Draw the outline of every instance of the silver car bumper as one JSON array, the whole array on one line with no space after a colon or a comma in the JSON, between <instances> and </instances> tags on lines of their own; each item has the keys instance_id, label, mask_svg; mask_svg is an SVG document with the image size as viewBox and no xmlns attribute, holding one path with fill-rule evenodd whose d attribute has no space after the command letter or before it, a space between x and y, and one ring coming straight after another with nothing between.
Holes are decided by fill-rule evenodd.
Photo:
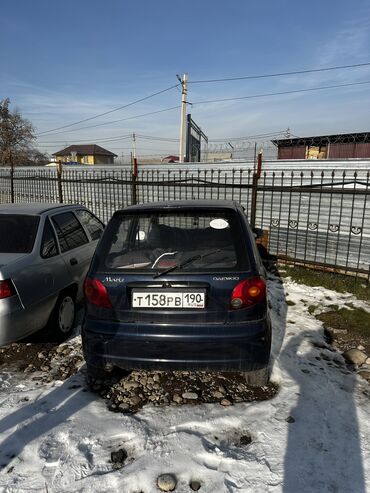
<instances>
[{"instance_id":1,"label":"silver car bumper","mask_svg":"<svg viewBox=\"0 0 370 493\"><path fill-rule=\"evenodd\" d=\"M35 306L25 309L20 302L18 296L14 296L6 299L0 300L0 347L19 340L41 329L45 326L56 301L56 296Z\"/></svg>"}]
</instances>

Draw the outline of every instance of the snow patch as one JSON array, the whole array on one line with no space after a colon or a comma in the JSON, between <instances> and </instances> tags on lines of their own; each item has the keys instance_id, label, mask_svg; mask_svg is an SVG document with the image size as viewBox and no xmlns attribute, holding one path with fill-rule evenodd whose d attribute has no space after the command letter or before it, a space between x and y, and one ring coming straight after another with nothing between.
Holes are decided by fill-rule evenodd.
<instances>
[{"instance_id":1,"label":"snow patch","mask_svg":"<svg viewBox=\"0 0 370 493\"><path fill-rule=\"evenodd\" d=\"M270 401L242 403L229 407L213 404L158 407L148 405L135 415L109 413L103 400L86 390L84 375L80 372L71 378L80 388L71 388L71 379L38 386L27 382L15 386L7 385L11 376L1 373L0 402L0 468L0 492L66 492L84 492L121 491L127 493L155 493L157 476L167 473L174 474L178 480L176 492L188 492L190 480L200 481L202 493L247 491L260 492L364 492L370 489L370 386L345 369L341 358L324 341L322 324L307 312L308 305L315 304L323 308L331 304L344 305L346 301L356 302L351 295L341 294L321 288L312 288L288 281L284 285L273 275L269 282L269 300L272 308L273 336L272 379L280 385L280 392ZM122 468L115 469L110 454L121 447L129 454ZM296 304L287 307L286 296Z\"/></svg>"}]
</instances>

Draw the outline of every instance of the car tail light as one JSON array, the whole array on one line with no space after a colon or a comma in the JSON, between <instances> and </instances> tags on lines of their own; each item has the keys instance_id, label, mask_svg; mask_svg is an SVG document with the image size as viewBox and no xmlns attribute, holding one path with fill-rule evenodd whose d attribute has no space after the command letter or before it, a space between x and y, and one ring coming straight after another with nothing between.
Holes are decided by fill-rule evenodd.
<instances>
[{"instance_id":1,"label":"car tail light","mask_svg":"<svg viewBox=\"0 0 370 493\"><path fill-rule=\"evenodd\" d=\"M95 305L99 307L110 308L112 307L111 301L110 301L107 289L102 282L96 279L86 278L84 285L84 292L86 300L89 303Z\"/></svg>"},{"instance_id":2,"label":"car tail light","mask_svg":"<svg viewBox=\"0 0 370 493\"><path fill-rule=\"evenodd\" d=\"M10 280L0 280L0 299L4 299L13 296L15 293L13 286Z\"/></svg>"},{"instance_id":3,"label":"car tail light","mask_svg":"<svg viewBox=\"0 0 370 493\"><path fill-rule=\"evenodd\" d=\"M266 298L266 283L262 278L258 277L247 279L242 281L235 286L233 290L230 305L232 309L238 309L248 307L253 305L262 301Z\"/></svg>"}]
</instances>

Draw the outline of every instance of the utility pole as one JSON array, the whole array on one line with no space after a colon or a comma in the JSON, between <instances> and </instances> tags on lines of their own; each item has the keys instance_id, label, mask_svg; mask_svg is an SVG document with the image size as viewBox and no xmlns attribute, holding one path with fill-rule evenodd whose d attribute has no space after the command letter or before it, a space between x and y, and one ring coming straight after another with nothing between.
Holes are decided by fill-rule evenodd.
<instances>
[{"instance_id":1,"label":"utility pole","mask_svg":"<svg viewBox=\"0 0 370 493\"><path fill-rule=\"evenodd\" d=\"M132 145L133 153L133 157L135 160L137 156L136 155L136 138L135 131L132 135L132 140L133 138Z\"/></svg>"},{"instance_id":2,"label":"utility pole","mask_svg":"<svg viewBox=\"0 0 370 493\"><path fill-rule=\"evenodd\" d=\"M184 161L185 142L186 124L186 110L187 88L188 74L184 73L182 81L178 75L177 78L181 82L182 88L181 114L180 127L180 133L179 154L179 163L183 163Z\"/></svg>"},{"instance_id":3,"label":"utility pole","mask_svg":"<svg viewBox=\"0 0 370 493\"><path fill-rule=\"evenodd\" d=\"M133 145L133 175L136 176L137 176L137 162L136 145L136 138L135 131L132 136L133 138L132 147Z\"/></svg>"}]
</instances>

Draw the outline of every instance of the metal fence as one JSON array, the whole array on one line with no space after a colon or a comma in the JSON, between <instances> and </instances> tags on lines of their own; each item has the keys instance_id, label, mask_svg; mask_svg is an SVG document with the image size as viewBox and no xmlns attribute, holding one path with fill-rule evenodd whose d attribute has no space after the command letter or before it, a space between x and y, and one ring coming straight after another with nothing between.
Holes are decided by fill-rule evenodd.
<instances>
[{"instance_id":1,"label":"metal fence","mask_svg":"<svg viewBox=\"0 0 370 493\"><path fill-rule=\"evenodd\" d=\"M55 169L17 168L12 179L9 169L0 169L0 199L2 203L11 201L13 184L14 202L52 202L79 203L87 206L105 222L109 220L114 211L136 202L144 202L197 199L218 199L235 200L243 205L250 220L255 226L264 230L264 243L270 253L283 260L335 270L370 277L370 212L369 167L363 167L357 171L352 169L318 170L274 170L268 167L259 176L252 167L233 168L229 166L222 169L197 166L180 169L175 167L164 169L144 169L139 171L137 176L133 177L129 168L86 169L76 168L64 169L60 175Z\"/></svg>"}]
</instances>

